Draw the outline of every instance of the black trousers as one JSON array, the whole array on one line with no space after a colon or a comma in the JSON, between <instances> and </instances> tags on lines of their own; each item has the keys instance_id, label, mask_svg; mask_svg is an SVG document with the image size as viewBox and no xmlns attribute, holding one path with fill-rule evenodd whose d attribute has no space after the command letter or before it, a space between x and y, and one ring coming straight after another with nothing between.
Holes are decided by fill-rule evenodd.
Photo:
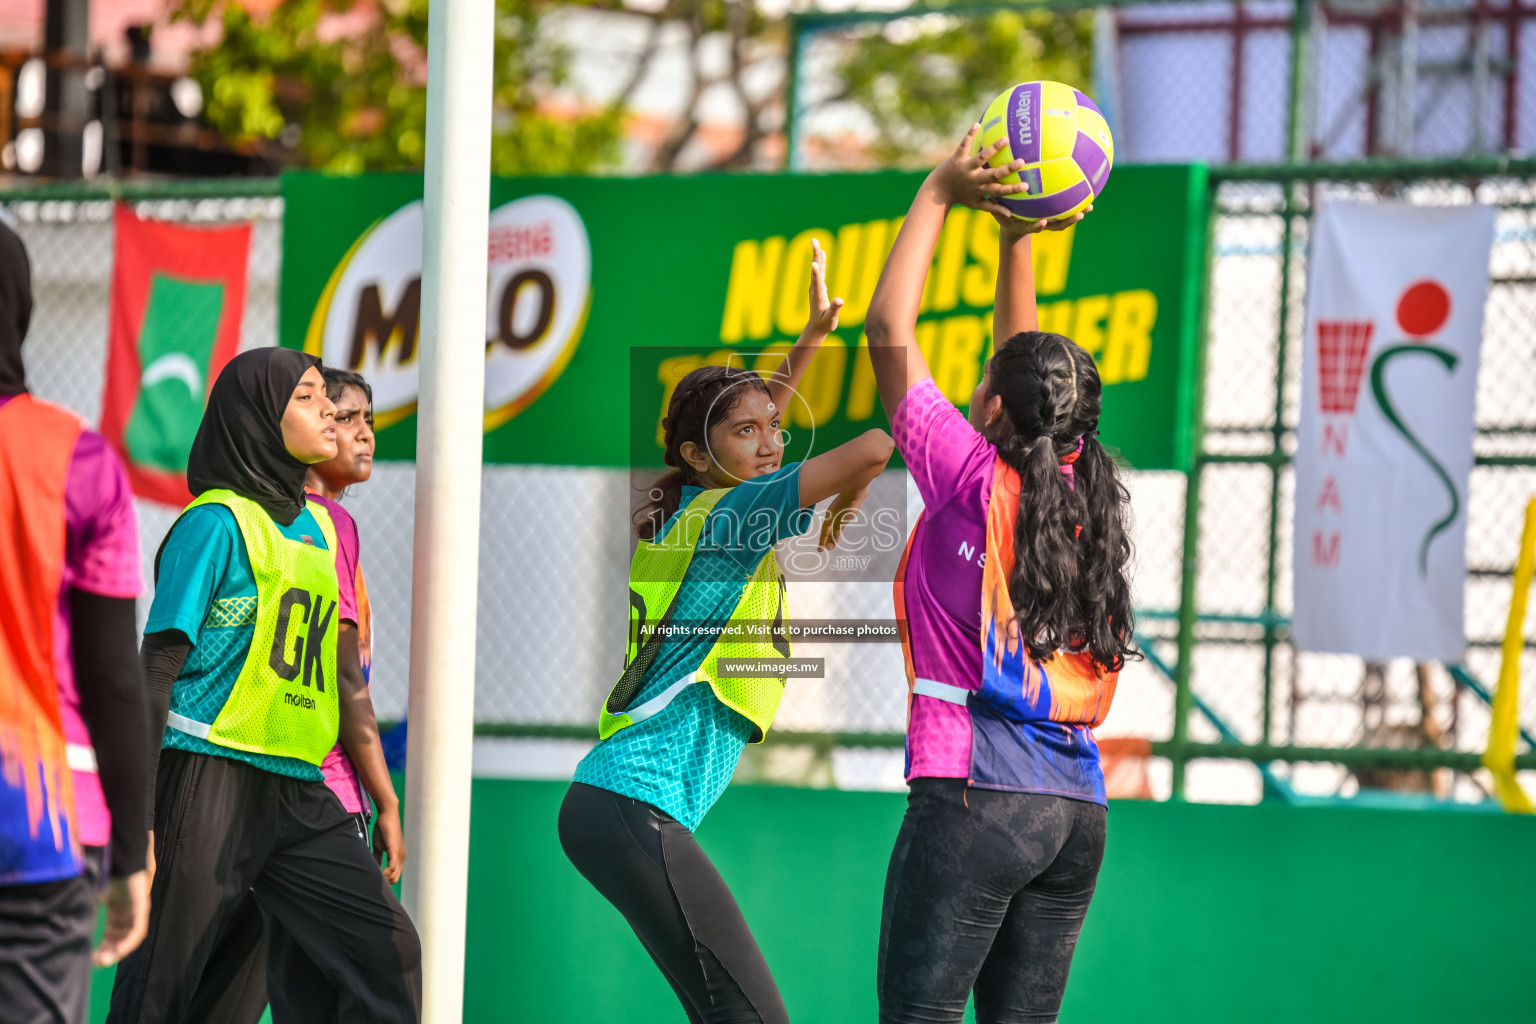
<instances>
[{"instance_id":1,"label":"black trousers","mask_svg":"<svg viewBox=\"0 0 1536 1024\"><path fill-rule=\"evenodd\" d=\"M282 927L304 956L268 958L265 982L276 1006L281 999L290 1021L414 1024L420 1019L421 967L418 935L364 844L358 841L355 822L323 783L287 779L231 759L167 750L162 753L157 779L155 833L157 869L152 886L149 933L143 945L117 968L109 1024L175 1024L229 1019L225 1008L249 998L251 957L235 955L232 941L250 935L251 913Z\"/></svg>"},{"instance_id":2,"label":"black trousers","mask_svg":"<svg viewBox=\"0 0 1536 1024\"><path fill-rule=\"evenodd\" d=\"M319 971L282 923L274 919L264 920L254 894L249 893L241 906L235 911L209 961L220 965L216 977L228 980L224 991L213 991L213 978L199 988L191 1015L195 1019L230 1024L259 1024L271 1001L274 1024L284 1024L289 1021L328 1020L334 1018L336 1000ZM267 981L269 969L285 982L275 1000L269 1000ZM365 820L361 814L351 815L359 842L368 845Z\"/></svg>"},{"instance_id":3,"label":"black trousers","mask_svg":"<svg viewBox=\"0 0 1536 1024\"><path fill-rule=\"evenodd\" d=\"M959 1024L973 988L977 1024L1051 1024L1057 1020L1077 939L1092 896L1105 845L1108 819L1103 805L1061 797L967 788L965 780L920 778L911 782L908 806L889 865L883 908L877 981L881 1024Z\"/></svg>"},{"instance_id":4,"label":"black trousers","mask_svg":"<svg viewBox=\"0 0 1536 1024\"><path fill-rule=\"evenodd\" d=\"M104 848L87 846L84 851L84 871L74 878L53 882L0 886L0 1017L10 1024L84 1024L87 1017L91 969L90 956L102 879Z\"/></svg>"},{"instance_id":5,"label":"black trousers","mask_svg":"<svg viewBox=\"0 0 1536 1024\"><path fill-rule=\"evenodd\" d=\"M572 783L559 814L559 836L566 855L587 880L622 913L675 992L692 1024L788 1024L787 1012L764 959L731 893L690 832L673 818L649 804L580 783Z\"/></svg>"}]
</instances>

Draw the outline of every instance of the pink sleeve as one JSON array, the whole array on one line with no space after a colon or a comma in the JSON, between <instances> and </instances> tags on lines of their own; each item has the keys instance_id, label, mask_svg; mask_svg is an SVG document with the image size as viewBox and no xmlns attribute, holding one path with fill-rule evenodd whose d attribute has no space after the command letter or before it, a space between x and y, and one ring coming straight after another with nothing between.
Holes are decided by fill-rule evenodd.
<instances>
[{"instance_id":1,"label":"pink sleeve","mask_svg":"<svg viewBox=\"0 0 1536 1024\"><path fill-rule=\"evenodd\" d=\"M335 557L339 588L338 603L340 611L339 618L357 624L358 618L356 595L356 570L359 554L359 540L355 522L347 511L338 503L313 492L306 492L307 501L326 510L330 517L337 536Z\"/></svg>"},{"instance_id":2,"label":"pink sleeve","mask_svg":"<svg viewBox=\"0 0 1536 1024\"><path fill-rule=\"evenodd\" d=\"M356 587L359 539L355 521L338 503L310 494L308 499L322 505L330 513L337 537L336 562L339 589L338 602L340 610L339 618L357 624L358 618ZM339 741L323 762L322 769L327 786L334 792L349 813L366 813L367 808L354 767Z\"/></svg>"},{"instance_id":3,"label":"pink sleeve","mask_svg":"<svg viewBox=\"0 0 1536 1024\"><path fill-rule=\"evenodd\" d=\"M893 419L893 438L926 506L937 510L959 493L989 481L995 449L942 394L930 376L917 381L903 397Z\"/></svg>"},{"instance_id":4,"label":"pink sleeve","mask_svg":"<svg viewBox=\"0 0 1536 1024\"><path fill-rule=\"evenodd\" d=\"M136 598L142 590L138 525L132 492L122 463L100 434L87 429L81 433L71 460L65 488L66 534L65 585L104 597Z\"/></svg>"},{"instance_id":5,"label":"pink sleeve","mask_svg":"<svg viewBox=\"0 0 1536 1024\"><path fill-rule=\"evenodd\" d=\"M335 504L330 504L338 540L336 560L339 588L340 619L349 621L356 625L358 621L358 613L356 595L356 577L359 552L359 539L355 522L350 515Z\"/></svg>"},{"instance_id":6,"label":"pink sleeve","mask_svg":"<svg viewBox=\"0 0 1536 1024\"><path fill-rule=\"evenodd\" d=\"M322 767L325 783L336 795L346 811L353 814L367 813L368 808L354 766L339 741L323 761Z\"/></svg>"}]
</instances>

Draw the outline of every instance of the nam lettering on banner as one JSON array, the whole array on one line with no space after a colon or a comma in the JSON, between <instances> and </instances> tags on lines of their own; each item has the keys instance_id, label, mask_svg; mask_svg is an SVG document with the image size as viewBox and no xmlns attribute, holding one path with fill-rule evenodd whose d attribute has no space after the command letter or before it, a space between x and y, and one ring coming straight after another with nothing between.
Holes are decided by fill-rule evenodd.
<instances>
[{"instance_id":1,"label":"nam lettering on banner","mask_svg":"<svg viewBox=\"0 0 1536 1024\"><path fill-rule=\"evenodd\" d=\"M1425 207L1396 203L1323 205L1316 216L1310 257L1300 420L1297 434L1294 551L1294 638L1300 650L1357 654L1373 660L1403 657L1454 662L1464 651L1466 494L1474 456L1475 394L1495 213L1491 207Z\"/></svg>"}]
</instances>

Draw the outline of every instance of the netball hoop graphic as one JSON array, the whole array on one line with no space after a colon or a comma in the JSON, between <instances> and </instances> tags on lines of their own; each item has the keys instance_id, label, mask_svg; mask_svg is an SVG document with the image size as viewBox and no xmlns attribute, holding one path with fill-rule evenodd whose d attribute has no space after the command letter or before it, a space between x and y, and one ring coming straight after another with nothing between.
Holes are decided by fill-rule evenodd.
<instances>
[{"instance_id":1,"label":"netball hoop graphic","mask_svg":"<svg viewBox=\"0 0 1536 1024\"><path fill-rule=\"evenodd\" d=\"M1324 415L1351 415L1355 412L1375 323L1369 320L1322 320L1317 323L1319 406Z\"/></svg>"}]
</instances>

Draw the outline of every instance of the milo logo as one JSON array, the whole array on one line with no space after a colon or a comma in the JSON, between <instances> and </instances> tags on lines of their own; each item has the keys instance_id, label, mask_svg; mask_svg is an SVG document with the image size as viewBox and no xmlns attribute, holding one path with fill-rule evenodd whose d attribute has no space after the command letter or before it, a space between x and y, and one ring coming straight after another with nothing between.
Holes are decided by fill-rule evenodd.
<instances>
[{"instance_id":1,"label":"milo logo","mask_svg":"<svg viewBox=\"0 0 1536 1024\"><path fill-rule=\"evenodd\" d=\"M534 195L509 202L490 211L487 245L484 429L495 429L535 401L562 374L581 338L590 304L591 250L584 223L574 207L556 196ZM379 221L362 236L335 269L311 318L304 350L323 358L325 364L361 372L373 385L375 424L383 430L416 411L420 347L423 203L416 200Z\"/></svg>"}]
</instances>

